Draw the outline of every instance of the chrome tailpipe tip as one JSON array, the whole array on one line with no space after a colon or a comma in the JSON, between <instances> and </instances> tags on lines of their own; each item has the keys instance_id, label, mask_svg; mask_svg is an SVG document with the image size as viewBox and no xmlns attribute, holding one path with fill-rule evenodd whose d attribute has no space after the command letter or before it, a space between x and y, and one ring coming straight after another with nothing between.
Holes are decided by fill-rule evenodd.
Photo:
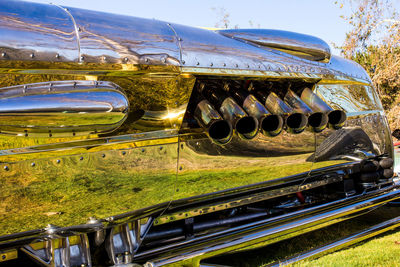
<instances>
[{"instance_id":1,"label":"chrome tailpipe tip","mask_svg":"<svg viewBox=\"0 0 400 267\"><path fill-rule=\"evenodd\" d=\"M224 120L218 120L213 122L209 125L208 132L207 132L210 139L215 143L219 145L224 145L230 142L232 138L233 134L233 131L232 126L228 121Z\"/></svg>"},{"instance_id":2,"label":"chrome tailpipe tip","mask_svg":"<svg viewBox=\"0 0 400 267\"><path fill-rule=\"evenodd\" d=\"M304 131L308 123L308 120L306 115L301 113L291 113L286 119L286 124L288 128L288 131L296 134L300 133Z\"/></svg>"},{"instance_id":3,"label":"chrome tailpipe tip","mask_svg":"<svg viewBox=\"0 0 400 267\"><path fill-rule=\"evenodd\" d=\"M282 131L284 125L284 121L282 117L278 115L271 114L264 117L260 120L260 129L263 135L273 137L279 135Z\"/></svg>"},{"instance_id":4,"label":"chrome tailpipe tip","mask_svg":"<svg viewBox=\"0 0 400 267\"><path fill-rule=\"evenodd\" d=\"M329 127L337 130L343 127L345 122L347 118L347 116L345 112L341 110L334 110L330 112L329 112L328 116L329 120Z\"/></svg>"},{"instance_id":5,"label":"chrome tailpipe tip","mask_svg":"<svg viewBox=\"0 0 400 267\"><path fill-rule=\"evenodd\" d=\"M321 132L327 127L329 119L327 114L326 114L322 112L315 112L311 114L310 114L308 118L308 124L310 127L312 131L317 133Z\"/></svg>"},{"instance_id":6,"label":"chrome tailpipe tip","mask_svg":"<svg viewBox=\"0 0 400 267\"><path fill-rule=\"evenodd\" d=\"M245 116L236 120L234 127L237 135L242 139L246 139L248 140L252 139L257 135L259 128L258 120L254 117L249 116Z\"/></svg>"}]
</instances>

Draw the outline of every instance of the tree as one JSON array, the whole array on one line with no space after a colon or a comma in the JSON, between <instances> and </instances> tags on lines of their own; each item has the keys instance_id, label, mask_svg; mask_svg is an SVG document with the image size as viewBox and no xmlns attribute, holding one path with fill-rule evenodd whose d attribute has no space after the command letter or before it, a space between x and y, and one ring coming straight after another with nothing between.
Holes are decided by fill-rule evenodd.
<instances>
[{"instance_id":1,"label":"tree","mask_svg":"<svg viewBox=\"0 0 400 267\"><path fill-rule=\"evenodd\" d=\"M378 90L385 108L389 110L400 101L398 95L400 91L400 11L388 1L376 0L342 0L337 4L344 5L350 5L352 9L352 15L342 17L352 26L352 30L346 34L346 38L344 44L340 47L343 55L347 58L354 60L363 66L368 72L375 86Z\"/></svg>"}]
</instances>

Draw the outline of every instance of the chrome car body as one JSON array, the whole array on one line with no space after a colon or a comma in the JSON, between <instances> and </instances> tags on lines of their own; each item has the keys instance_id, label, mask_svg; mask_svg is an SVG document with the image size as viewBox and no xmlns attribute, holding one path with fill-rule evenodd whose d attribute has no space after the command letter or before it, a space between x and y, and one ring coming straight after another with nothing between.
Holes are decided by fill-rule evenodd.
<instances>
[{"instance_id":1,"label":"chrome car body","mask_svg":"<svg viewBox=\"0 0 400 267\"><path fill-rule=\"evenodd\" d=\"M317 38L288 32L265 30L234 30L212 31L158 21L44 4L0 0L0 252L7 260L17 257L17 251L23 251L45 266L88 266L102 264L146 263L150 266L173 265L198 265L209 257L264 245L343 220L400 197L390 162L393 155L391 136L381 103L367 73L356 63L331 55L328 44Z\"/></svg>"}]
</instances>

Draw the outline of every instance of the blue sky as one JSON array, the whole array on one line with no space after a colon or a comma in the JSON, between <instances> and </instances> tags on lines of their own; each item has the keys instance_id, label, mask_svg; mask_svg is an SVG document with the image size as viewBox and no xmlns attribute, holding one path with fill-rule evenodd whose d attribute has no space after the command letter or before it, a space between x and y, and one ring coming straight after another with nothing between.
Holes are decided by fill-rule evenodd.
<instances>
[{"instance_id":1,"label":"blue sky","mask_svg":"<svg viewBox=\"0 0 400 267\"><path fill-rule=\"evenodd\" d=\"M304 33L317 36L329 43L334 53L338 54L339 50L333 50L332 43L342 44L345 38L345 33L350 30L349 25L339 16L350 13L350 7L346 6L342 9L336 4L334 0L243 0L203 0L199 1L187 0L147 0L143 1L133 0L113 0L109 1L99 0L33 0L36 2L47 3L51 2L65 6L76 7L147 18L152 18L191 26L212 27L218 22L220 17L219 12L220 8L224 8L230 15L230 24L232 27L237 25L241 28L252 28L249 22L250 20L254 27L273 29L279 29Z\"/></svg>"}]
</instances>

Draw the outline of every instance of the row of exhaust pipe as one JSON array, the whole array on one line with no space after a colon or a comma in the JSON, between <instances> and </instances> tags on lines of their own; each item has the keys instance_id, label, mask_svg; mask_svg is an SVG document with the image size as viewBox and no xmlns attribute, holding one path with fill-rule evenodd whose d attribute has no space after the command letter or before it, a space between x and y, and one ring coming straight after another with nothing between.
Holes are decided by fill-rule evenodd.
<instances>
[{"instance_id":1,"label":"row of exhaust pipe","mask_svg":"<svg viewBox=\"0 0 400 267\"><path fill-rule=\"evenodd\" d=\"M241 139L250 140L256 136L260 130L263 135L274 137L279 135L283 129L296 134L303 132L307 127L312 131L317 133L323 131L327 126L334 129L339 129L343 126L347 116L343 110L334 110L310 89L306 87L300 91L300 97L289 88L283 100L278 95L273 92L268 92L254 88L251 83L248 91L239 87L226 84L221 88L213 84L200 84L199 88L200 96L194 112L194 116L200 126L204 128L207 134L212 141L221 145L227 144L232 138L235 132Z\"/></svg>"}]
</instances>

